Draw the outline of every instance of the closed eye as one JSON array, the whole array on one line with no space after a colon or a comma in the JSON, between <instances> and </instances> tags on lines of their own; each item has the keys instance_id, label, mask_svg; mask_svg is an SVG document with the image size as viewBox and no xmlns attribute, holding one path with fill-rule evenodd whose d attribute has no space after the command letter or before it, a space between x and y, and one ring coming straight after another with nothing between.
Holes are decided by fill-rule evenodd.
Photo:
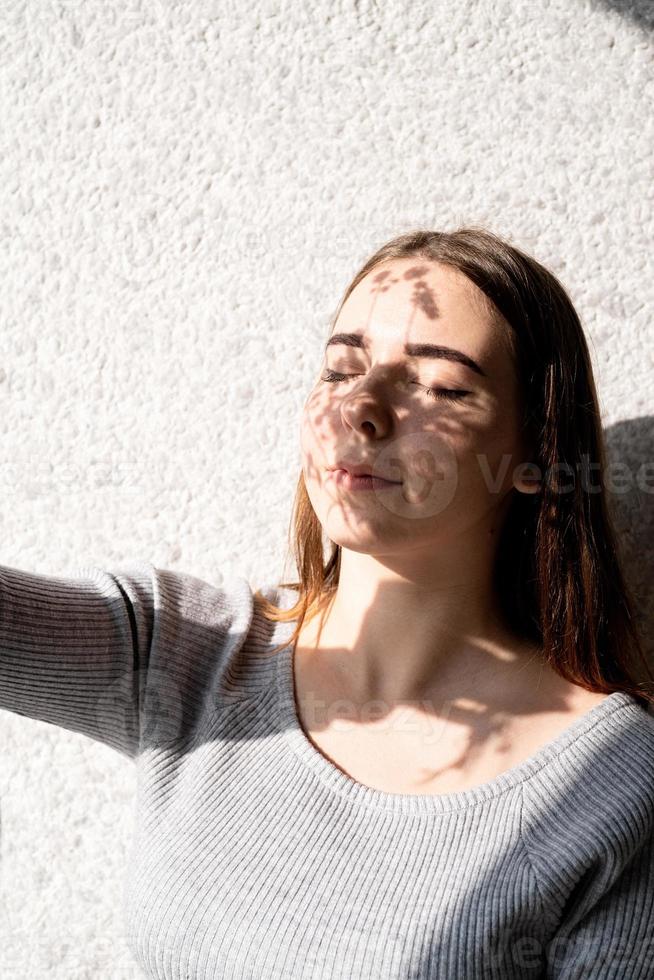
<instances>
[{"instance_id":1,"label":"closed eye","mask_svg":"<svg viewBox=\"0 0 654 980\"><path fill-rule=\"evenodd\" d=\"M460 389L433 388L424 386L416 382L412 382L417 384L426 391L425 392L436 399L440 399L459 400L471 392Z\"/></svg>"},{"instance_id":2,"label":"closed eye","mask_svg":"<svg viewBox=\"0 0 654 980\"><path fill-rule=\"evenodd\" d=\"M423 385L413 378L411 382L421 388L431 397L437 400L443 399L448 400L459 400L469 394L469 391L461 389L451 389L431 387ZM325 382L336 383L343 381L356 376L328 370L321 380Z\"/></svg>"}]
</instances>

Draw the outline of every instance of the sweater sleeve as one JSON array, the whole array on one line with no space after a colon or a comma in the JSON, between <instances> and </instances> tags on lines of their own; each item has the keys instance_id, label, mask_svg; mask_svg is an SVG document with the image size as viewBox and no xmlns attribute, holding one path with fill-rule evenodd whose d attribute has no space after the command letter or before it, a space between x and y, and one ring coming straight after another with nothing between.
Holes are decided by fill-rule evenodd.
<instances>
[{"instance_id":1,"label":"sweater sleeve","mask_svg":"<svg viewBox=\"0 0 654 980\"><path fill-rule=\"evenodd\" d=\"M137 755L140 736L140 706L147 677L155 616L154 568L147 563L136 563L111 571L92 567L80 568L68 576L45 576L6 566L0 566L0 709L77 732L106 744L131 759Z\"/></svg>"},{"instance_id":2,"label":"sweater sleeve","mask_svg":"<svg viewBox=\"0 0 654 980\"><path fill-rule=\"evenodd\" d=\"M590 889L573 914L548 945L546 980L586 980L591 977L595 980L645 980L654 976L654 838L650 827L648 835L632 853L607 890L600 895ZM607 861L607 865L615 864L617 856L614 852Z\"/></svg>"}]
</instances>

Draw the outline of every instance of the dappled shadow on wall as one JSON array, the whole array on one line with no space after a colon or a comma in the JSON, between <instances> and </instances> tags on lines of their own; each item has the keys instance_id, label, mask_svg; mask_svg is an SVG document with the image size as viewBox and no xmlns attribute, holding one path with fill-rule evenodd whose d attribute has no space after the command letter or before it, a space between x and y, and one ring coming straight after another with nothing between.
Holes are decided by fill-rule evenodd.
<instances>
[{"instance_id":1,"label":"dappled shadow on wall","mask_svg":"<svg viewBox=\"0 0 654 980\"><path fill-rule=\"evenodd\" d=\"M613 10L640 25L643 29L654 30L654 0L596 0L597 4L602 7Z\"/></svg>"},{"instance_id":2,"label":"dappled shadow on wall","mask_svg":"<svg viewBox=\"0 0 654 980\"><path fill-rule=\"evenodd\" d=\"M643 642L650 661L654 662L654 418L650 416L621 421L605 429L608 460L608 472L611 503L625 575L636 600L636 610Z\"/></svg>"}]
</instances>

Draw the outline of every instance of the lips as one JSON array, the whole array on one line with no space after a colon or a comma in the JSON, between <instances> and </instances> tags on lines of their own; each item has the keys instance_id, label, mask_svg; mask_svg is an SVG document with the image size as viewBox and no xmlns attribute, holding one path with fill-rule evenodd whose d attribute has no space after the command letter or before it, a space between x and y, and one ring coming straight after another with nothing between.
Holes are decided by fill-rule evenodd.
<instances>
[{"instance_id":1,"label":"lips","mask_svg":"<svg viewBox=\"0 0 654 980\"><path fill-rule=\"evenodd\" d=\"M329 469L333 471L342 470L348 473L352 476L359 477L373 477L390 483L397 484L401 482L377 471L374 467L367 465L353 464L348 462L340 461L336 463L337 464Z\"/></svg>"}]
</instances>

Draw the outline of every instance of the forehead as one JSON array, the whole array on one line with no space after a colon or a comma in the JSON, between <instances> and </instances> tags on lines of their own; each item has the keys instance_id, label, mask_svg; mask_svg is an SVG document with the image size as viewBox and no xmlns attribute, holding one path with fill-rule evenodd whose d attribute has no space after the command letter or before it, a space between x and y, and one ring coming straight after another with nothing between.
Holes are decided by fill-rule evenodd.
<instances>
[{"instance_id":1,"label":"forehead","mask_svg":"<svg viewBox=\"0 0 654 980\"><path fill-rule=\"evenodd\" d=\"M356 286L343 304L332 332L356 331L367 336L373 349L401 347L405 343L434 343L455 346L479 362L485 362L490 374L497 376L505 369L512 356L509 333L511 328L506 324L485 294L459 270L447 265L415 257L393 260L376 267Z\"/></svg>"}]
</instances>

